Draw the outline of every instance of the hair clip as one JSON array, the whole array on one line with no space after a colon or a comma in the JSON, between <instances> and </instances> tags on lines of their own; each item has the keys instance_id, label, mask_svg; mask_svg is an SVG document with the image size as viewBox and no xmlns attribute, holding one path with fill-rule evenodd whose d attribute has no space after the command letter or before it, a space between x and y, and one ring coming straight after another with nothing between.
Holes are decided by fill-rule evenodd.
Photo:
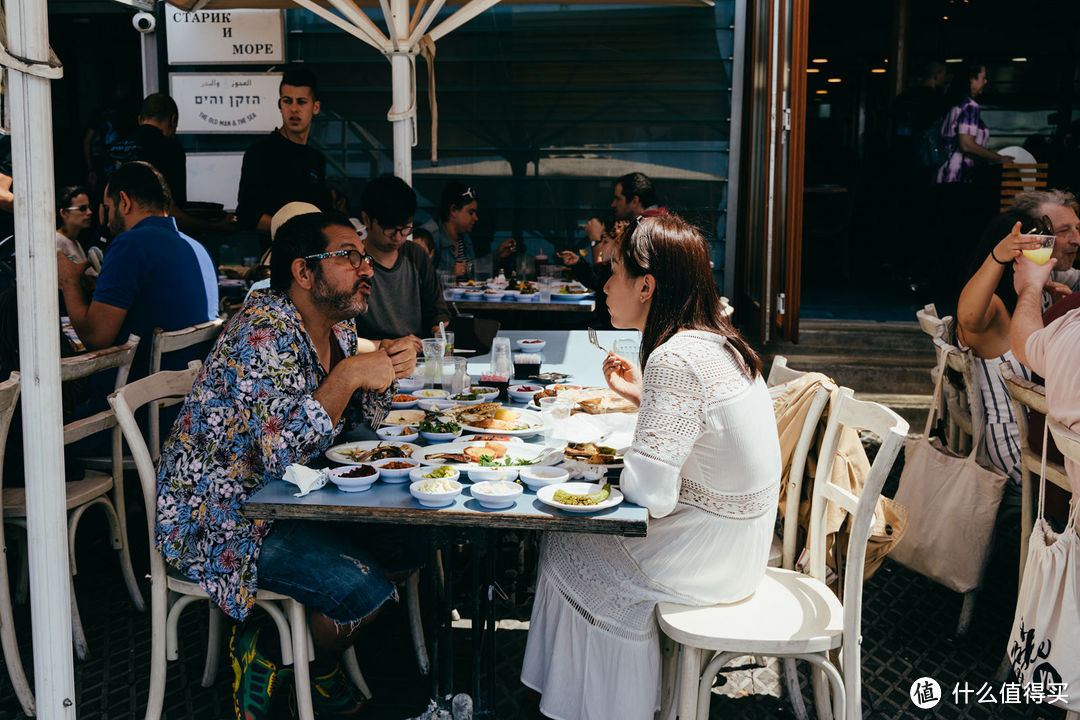
<instances>
[{"instance_id":1,"label":"hair clip","mask_svg":"<svg viewBox=\"0 0 1080 720\"><path fill-rule=\"evenodd\" d=\"M475 192L472 187L467 187L465 191L461 195L461 197L467 197L474 200L477 198Z\"/></svg>"}]
</instances>

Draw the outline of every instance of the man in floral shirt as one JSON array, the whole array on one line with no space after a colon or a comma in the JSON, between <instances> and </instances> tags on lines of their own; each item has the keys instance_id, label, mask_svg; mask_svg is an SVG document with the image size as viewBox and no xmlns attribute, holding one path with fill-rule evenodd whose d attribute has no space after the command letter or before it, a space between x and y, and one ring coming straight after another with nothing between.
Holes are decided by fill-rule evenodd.
<instances>
[{"instance_id":1,"label":"man in floral shirt","mask_svg":"<svg viewBox=\"0 0 1080 720\"><path fill-rule=\"evenodd\" d=\"M351 318L366 311L373 269L362 242L345 216L318 213L294 217L280 228L275 240L269 289L253 293L223 332L186 400L162 454L158 477L157 540L165 561L199 583L227 614L240 621L249 616L257 587L287 595L307 605L316 652L312 667L312 694L319 717L353 715L363 704L340 670L339 656L354 640L357 632L396 592L374 538L357 537L352 527L307 521L248 520L242 512L245 500L272 479L280 478L289 463L306 463L321 455L350 420L370 419L376 410L390 405L394 379L411 373L416 357L410 343L388 342L371 353L356 354L357 338ZM278 669L258 639L258 629L250 627L233 633L236 709L239 720L268 717Z\"/></svg>"}]
</instances>

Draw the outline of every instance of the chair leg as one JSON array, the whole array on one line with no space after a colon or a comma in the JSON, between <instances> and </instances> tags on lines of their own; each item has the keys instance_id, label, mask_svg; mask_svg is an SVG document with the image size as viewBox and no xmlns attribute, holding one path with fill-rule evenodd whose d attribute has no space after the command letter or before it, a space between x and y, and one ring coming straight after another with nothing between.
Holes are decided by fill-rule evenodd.
<instances>
[{"instance_id":1,"label":"chair leg","mask_svg":"<svg viewBox=\"0 0 1080 720\"><path fill-rule=\"evenodd\" d=\"M28 540L25 534L19 534L18 540L19 564L15 600L19 604L24 604L28 601L29 593L29 583Z\"/></svg>"},{"instance_id":2,"label":"chair leg","mask_svg":"<svg viewBox=\"0 0 1080 720\"><path fill-rule=\"evenodd\" d=\"M150 678L145 720L160 720L163 707L167 672L166 651L166 630L168 610L168 596L165 588L156 588L151 580L151 622L152 630ZM163 576L160 582L164 582Z\"/></svg>"},{"instance_id":3,"label":"chair leg","mask_svg":"<svg viewBox=\"0 0 1080 720\"><path fill-rule=\"evenodd\" d=\"M74 588L74 579L72 576L69 581L72 631L72 638L76 656L81 661L85 660L89 657L88 646L81 620Z\"/></svg>"},{"instance_id":4,"label":"chair leg","mask_svg":"<svg viewBox=\"0 0 1080 720\"><path fill-rule=\"evenodd\" d=\"M221 651L221 629L223 613L211 600L208 604L208 618L207 649L201 685L205 688L212 687L217 676Z\"/></svg>"},{"instance_id":5,"label":"chair leg","mask_svg":"<svg viewBox=\"0 0 1080 720\"><path fill-rule=\"evenodd\" d=\"M31 717L35 716L35 701L33 692L26 678L21 660L16 636L8 579L7 551L4 542L3 527L0 523L0 643L2 643L4 661L14 690L25 715Z\"/></svg>"},{"instance_id":6,"label":"chair leg","mask_svg":"<svg viewBox=\"0 0 1080 720\"><path fill-rule=\"evenodd\" d=\"M963 604L957 625L955 633L957 637L961 637L965 636L970 627L973 617L975 605L978 593L976 589L964 594Z\"/></svg>"},{"instance_id":7,"label":"chair leg","mask_svg":"<svg viewBox=\"0 0 1080 720\"><path fill-rule=\"evenodd\" d=\"M833 705L843 694L843 688L839 687L836 697L831 697L828 679L825 672L819 666L811 670L811 682L818 720L830 720L834 719ZM835 714L835 720L844 720L842 713Z\"/></svg>"},{"instance_id":8,"label":"chair leg","mask_svg":"<svg viewBox=\"0 0 1080 720\"><path fill-rule=\"evenodd\" d=\"M1030 537L1033 530L1035 509L1033 505L1031 494L1032 488L1032 475L1021 462L1020 465L1022 478L1021 487L1020 547L1018 588L1022 584Z\"/></svg>"},{"instance_id":9,"label":"chair leg","mask_svg":"<svg viewBox=\"0 0 1080 720\"><path fill-rule=\"evenodd\" d=\"M294 600L286 600L289 612L289 618L291 622L292 648L294 675L299 720L314 720L314 714L311 693L308 648L308 637L306 615L306 609L302 604Z\"/></svg>"},{"instance_id":10,"label":"chair leg","mask_svg":"<svg viewBox=\"0 0 1080 720\"><path fill-rule=\"evenodd\" d=\"M370 699L373 695L361 672L355 652L355 647L351 646L343 653L343 659L346 673L366 699Z\"/></svg>"},{"instance_id":11,"label":"chair leg","mask_svg":"<svg viewBox=\"0 0 1080 720\"><path fill-rule=\"evenodd\" d=\"M413 571L407 578L405 591L410 629L418 667L422 676L427 676L430 669L429 657L426 645L419 599L419 571Z\"/></svg>"},{"instance_id":12,"label":"chair leg","mask_svg":"<svg viewBox=\"0 0 1080 720\"><path fill-rule=\"evenodd\" d=\"M698 695L700 676L700 654L698 649L679 644L677 648L678 654L678 684L679 682L677 713L679 720L696 720L698 707Z\"/></svg>"},{"instance_id":13,"label":"chair leg","mask_svg":"<svg viewBox=\"0 0 1080 720\"><path fill-rule=\"evenodd\" d=\"M679 647L676 642L664 634L660 632L661 666L661 706L659 711L655 716L654 720L670 720L674 706L678 673Z\"/></svg>"},{"instance_id":14,"label":"chair leg","mask_svg":"<svg viewBox=\"0 0 1080 720\"><path fill-rule=\"evenodd\" d=\"M189 605L202 601L204 598L192 595L178 595L169 606L166 617L165 629L166 647L166 659L173 662L179 658L178 623L180 616Z\"/></svg>"},{"instance_id":15,"label":"chair leg","mask_svg":"<svg viewBox=\"0 0 1080 720\"><path fill-rule=\"evenodd\" d=\"M799 681L797 667L795 659L791 658L782 658L782 670L784 677L784 682L794 715L799 720L808 720L808 714Z\"/></svg>"},{"instance_id":16,"label":"chair leg","mask_svg":"<svg viewBox=\"0 0 1080 720\"><path fill-rule=\"evenodd\" d=\"M294 665L293 647L294 643L293 632L290 626L290 622L276 602L256 599L256 603L271 617L275 624L278 633L283 665ZM306 630L306 623L300 628Z\"/></svg>"}]
</instances>

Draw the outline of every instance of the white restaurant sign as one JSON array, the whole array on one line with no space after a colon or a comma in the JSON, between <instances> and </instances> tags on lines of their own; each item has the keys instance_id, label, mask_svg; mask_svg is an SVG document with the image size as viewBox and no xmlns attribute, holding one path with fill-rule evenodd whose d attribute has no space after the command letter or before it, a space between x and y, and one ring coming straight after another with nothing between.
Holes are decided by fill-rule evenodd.
<instances>
[{"instance_id":1,"label":"white restaurant sign","mask_svg":"<svg viewBox=\"0 0 1080 720\"><path fill-rule=\"evenodd\" d=\"M271 131L279 125L281 116L277 106L281 73L246 74L247 73L169 73L170 96L177 102L179 110L178 133L258 133Z\"/></svg>"},{"instance_id":2,"label":"white restaurant sign","mask_svg":"<svg viewBox=\"0 0 1080 720\"><path fill-rule=\"evenodd\" d=\"M279 10L218 10L187 13L167 5L166 30L169 65L199 64L280 63L285 61L283 12Z\"/></svg>"}]
</instances>

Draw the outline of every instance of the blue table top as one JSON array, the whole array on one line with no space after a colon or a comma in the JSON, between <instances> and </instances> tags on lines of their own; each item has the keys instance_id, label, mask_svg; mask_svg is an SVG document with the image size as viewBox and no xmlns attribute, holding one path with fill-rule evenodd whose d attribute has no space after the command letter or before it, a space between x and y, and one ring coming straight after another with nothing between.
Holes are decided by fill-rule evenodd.
<instances>
[{"instance_id":1,"label":"blue table top","mask_svg":"<svg viewBox=\"0 0 1080 720\"><path fill-rule=\"evenodd\" d=\"M561 372L571 376L565 383L590 387L607 387L602 372L602 363L606 354L589 343L587 330L499 330L497 337L509 337L513 353L519 352L515 342L520 339L538 338L544 340L546 344L541 352L542 358L541 372ZM598 330L597 335L601 346L610 351L617 339L630 339L640 342L640 333L635 330ZM490 360L490 354L469 358L468 371L474 382L478 384L481 373L488 371ZM530 380L520 380L515 382L535 383Z\"/></svg>"}]
</instances>

